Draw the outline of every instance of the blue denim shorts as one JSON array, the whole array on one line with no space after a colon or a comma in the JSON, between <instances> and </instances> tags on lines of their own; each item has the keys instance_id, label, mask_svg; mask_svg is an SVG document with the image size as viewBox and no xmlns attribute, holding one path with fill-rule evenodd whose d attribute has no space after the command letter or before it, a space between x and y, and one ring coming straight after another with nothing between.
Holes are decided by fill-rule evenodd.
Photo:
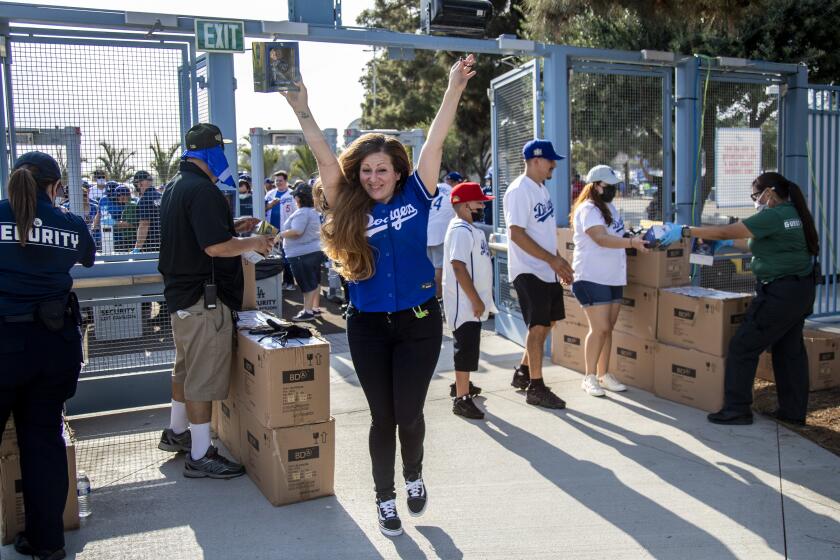
<instances>
[{"instance_id":1,"label":"blue denim shorts","mask_svg":"<svg viewBox=\"0 0 840 560\"><path fill-rule=\"evenodd\" d=\"M623 286L611 286L583 280L572 283L572 291L576 298L583 307L616 303L621 303L623 294Z\"/></svg>"}]
</instances>

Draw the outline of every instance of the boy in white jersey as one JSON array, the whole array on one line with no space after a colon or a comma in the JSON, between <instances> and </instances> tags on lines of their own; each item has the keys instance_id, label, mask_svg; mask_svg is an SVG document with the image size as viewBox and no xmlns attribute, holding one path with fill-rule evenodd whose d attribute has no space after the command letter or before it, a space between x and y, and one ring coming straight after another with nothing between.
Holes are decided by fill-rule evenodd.
<instances>
[{"instance_id":1,"label":"boy in white jersey","mask_svg":"<svg viewBox=\"0 0 840 560\"><path fill-rule=\"evenodd\" d=\"M479 221L486 201L492 200L492 196L485 195L478 183L466 182L456 185L452 190L450 198L456 217L450 221L444 240L443 299L447 324L453 330L454 346L454 363L456 382L451 388L450 396L454 397L453 413L472 419L483 419L484 414L471 399L482 391L470 382L470 372L477 370L480 348L481 322L487 319L490 312L497 313L493 298L493 275L490 251L483 231L474 226L473 221Z\"/></svg>"},{"instance_id":2,"label":"boy in white jersey","mask_svg":"<svg viewBox=\"0 0 840 560\"><path fill-rule=\"evenodd\" d=\"M438 196L432 201L427 229L427 255L435 270L436 296L439 300L442 296L441 287L442 271L444 260L443 242L449 223L455 216L450 199L452 189L463 180L461 175L455 171L451 171L444 178L443 182L438 184Z\"/></svg>"}]
</instances>

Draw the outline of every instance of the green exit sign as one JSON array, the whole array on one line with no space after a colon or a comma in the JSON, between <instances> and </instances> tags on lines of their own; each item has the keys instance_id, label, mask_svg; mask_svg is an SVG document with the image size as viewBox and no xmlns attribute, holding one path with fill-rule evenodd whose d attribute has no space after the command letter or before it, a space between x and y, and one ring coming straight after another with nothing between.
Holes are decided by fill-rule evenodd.
<instances>
[{"instance_id":1,"label":"green exit sign","mask_svg":"<svg viewBox=\"0 0 840 560\"><path fill-rule=\"evenodd\" d=\"M208 52L244 52L244 21L236 21L195 19L196 50Z\"/></svg>"}]
</instances>

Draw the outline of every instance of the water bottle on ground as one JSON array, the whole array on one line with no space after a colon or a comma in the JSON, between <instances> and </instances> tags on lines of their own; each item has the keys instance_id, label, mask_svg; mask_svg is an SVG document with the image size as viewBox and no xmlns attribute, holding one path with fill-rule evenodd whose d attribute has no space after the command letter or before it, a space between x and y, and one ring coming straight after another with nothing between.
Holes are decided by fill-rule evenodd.
<instances>
[{"instance_id":1,"label":"water bottle on ground","mask_svg":"<svg viewBox=\"0 0 840 560\"><path fill-rule=\"evenodd\" d=\"M77 475L77 494L79 510L79 518L85 518L90 516L92 512L90 502L90 497L91 487L89 478L84 471L79 471Z\"/></svg>"},{"instance_id":2,"label":"water bottle on ground","mask_svg":"<svg viewBox=\"0 0 840 560\"><path fill-rule=\"evenodd\" d=\"M100 223L101 229L101 251L103 255L110 255L114 254L114 220L106 204L101 210L102 214Z\"/></svg>"}]
</instances>

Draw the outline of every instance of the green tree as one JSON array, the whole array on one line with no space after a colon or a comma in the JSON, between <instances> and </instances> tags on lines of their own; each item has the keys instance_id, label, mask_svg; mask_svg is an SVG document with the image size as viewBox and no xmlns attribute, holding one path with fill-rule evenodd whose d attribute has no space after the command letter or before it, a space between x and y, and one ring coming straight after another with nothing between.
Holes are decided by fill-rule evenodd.
<instances>
[{"instance_id":1,"label":"green tree","mask_svg":"<svg viewBox=\"0 0 840 560\"><path fill-rule=\"evenodd\" d=\"M165 149L161 144L157 134L154 135L154 143L149 146L153 154L153 159L150 164L161 184L166 184L178 171L179 163L179 159L176 155L182 144L176 143Z\"/></svg>"},{"instance_id":2,"label":"green tree","mask_svg":"<svg viewBox=\"0 0 840 560\"><path fill-rule=\"evenodd\" d=\"M289 169L290 175L300 177L305 180L318 172L317 162L309 146L303 145L294 147L294 152L297 157Z\"/></svg>"},{"instance_id":3,"label":"green tree","mask_svg":"<svg viewBox=\"0 0 840 560\"><path fill-rule=\"evenodd\" d=\"M134 151L129 152L124 148L119 149L104 141L100 141L99 146L104 150L104 155L98 156L97 160L101 163L103 168L110 179L119 182L126 182L132 175L135 169L127 162L135 155Z\"/></svg>"},{"instance_id":4,"label":"green tree","mask_svg":"<svg viewBox=\"0 0 840 560\"><path fill-rule=\"evenodd\" d=\"M360 80L365 90L362 121L365 128L399 129L428 128L437 110L447 85L449 69L456 59L467 54L442 51L416 50L414 61L390 60L380 51L367 65L366 72ZM496 57L480 55L476 65L477 75L472 79L463 95L456 119L444 148L442 171L457 170L463 174L476 174L483 177L490 164L490 107L486 92L492 78L510 69ZM373 8L363 11L357 22L361 25L411 33L419 28L419 3L415 0L376 0ZM517 32L521 15L519 8L521 0L492 0L495 10L495 15L487 31L488 38Z\"/></svg>"}]
</instances>

